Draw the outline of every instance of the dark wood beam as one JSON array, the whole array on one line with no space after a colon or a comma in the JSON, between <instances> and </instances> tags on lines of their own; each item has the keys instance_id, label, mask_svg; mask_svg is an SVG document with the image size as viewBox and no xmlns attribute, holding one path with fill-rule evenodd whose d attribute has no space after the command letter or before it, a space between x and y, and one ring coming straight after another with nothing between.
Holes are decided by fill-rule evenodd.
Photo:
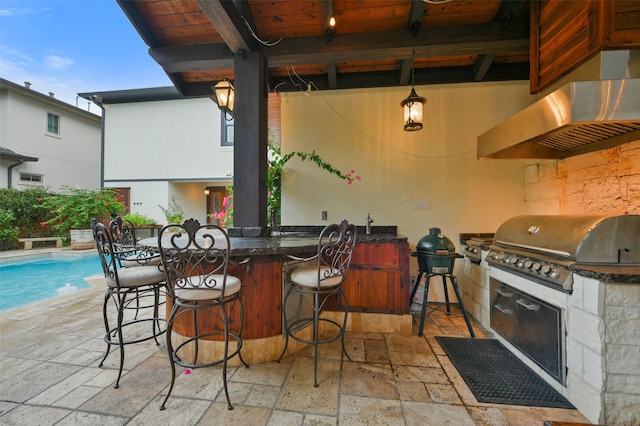
<instances>
[{"instance_id":1,"label":"dark wood beam","mask_svg":"<svg viewBox=\"0 0 640 426\"><path fill-rule=\"evenodd\" d=\"M198 5L213 25L218 33L229 47L233 53L256 51L256 41L251 35L242 17L236 8L232 0L196 0Z\"/></svg>"},{"instance_id":2,"label":"dark wood beam","mask_svg":"<svg viewBox=\"0 0 640 426\"><path fill-rule=\"evenodd\" d=\"M414 51L416 58L494 53L514 51L528 51L529 47L528 24L526 31L502 28L501 23L489 23L464 26L446 27L424 29L416 37L404 31L381 32L365 34L345 34L335 38L330 44L320 36L289 39L283 39L278 45L265 47L263 51L268 60L270 66L313 65L313 64L384 60L399 60L411 58Z\"/></svg>"},{"instance_id":3,"label":"dark wood beam","mask_svg":"<svg viewBox=\"0 0 640 426\"><path fill-rule=\"evenodd\" d=\"M258 52L251 52L244 56L236 56L235 63L235 74L234 149L234 227L265 227L267 214L267 193L266 189L267 173L267 111L266 64L262 55Z\"/></svg>"},{"instance_id":4,"label":"dark wood beam","mask_svg":"<svg viewBox=\"0 0 640 426\"><path fill-rule=\"evenodd\" d=\"M190 72L212 70L226 70L233 69L234 65L234 53L224 44L218 43L216 44L204 44L184 46L162 47L149 49L149 54L167 73L180 72Z\"/></svg>"},{"instance_id":5,"label":"dark wood beam","mask_svg":"<svg viewBox=\"0 0 640 426\"><path fill-rule=\"evenodd\" d=\"M476 61L474 67L475 71L475 81L482 81L486 75L496 55L494 54L488 54L484 55L479 55Z\"/></svg>"},{"instance_id":6,"label":"dark wood beam","mask_svg":"<svg viewBox=\"0 0 640 426\"><path fill-rule=\"evenodd\" d=\"M416 35L418 34L420 29L424 13L425 5L423 0L412 0L407 26L411 33L411 34Z\"/></svg>"},{"instance_id":7,"label":"dark wood beam","mask_svg":"<svg viewBox=\"0 0 640 426\"><path fill-rule=\"evenodd\" d=\"M413 59L404 59L401 64L400 71L399 85L408 85L410 82L411 75L411 71L413 66Z\"/></svg>"},{"instance_id":8,"label":"dark wood beam","mask_svg":"<svg viewBox=\"0 0 640 426\"><path fill-rule=\"evenodd\" d=\"M415 70L415 85L423 85L457 83L474 81L475 71L472 65L461 67L426 68ZM337 90L348 89L355 89L373 87L398 87L398 71L381 71L379 72L364 72L340 74ZM483 81L528 80L529 76L529 68L528 63L509 63L507 64L493 64ZM278 87L278 93L301 91L300 87L293 85L287 77L271 77L269 87ZM329 90L335 88L329 87L326 74L318 74L316 75L305 75L305 79L312 82L317 90Z\"/></svg>"},{"instance_id":9,"label":"dark wood beam","mask_svg":"<svg viewBox=\"0 0 640 426\"><path fill-rule=\"evenodd\" d=\"M337 67L335 63L330 63L332 64L327 64L327 68L328 72L327 71L328 87L331 89L335 89L338 87L337 78Z\"/></svg>"}]
</instances>

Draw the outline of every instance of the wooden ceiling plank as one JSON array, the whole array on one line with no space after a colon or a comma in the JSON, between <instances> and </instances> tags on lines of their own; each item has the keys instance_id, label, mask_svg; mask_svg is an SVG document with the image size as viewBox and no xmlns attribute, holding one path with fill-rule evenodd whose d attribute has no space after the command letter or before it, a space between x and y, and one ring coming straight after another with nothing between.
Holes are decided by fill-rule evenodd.
<instances>
[{"instance_id":1,"label":"wooden ceiling plank","mask_svg":"<svg viewBox=\"0 0 640 426\"><path fill-rule=\"evenodd\" d=\"M141 14L135 3L124 0L117 0L117 2L120 7L147 46L152 47L159 47L161 44L153 29L148 24L143 14Z\"/></svg>"}]
</instances>

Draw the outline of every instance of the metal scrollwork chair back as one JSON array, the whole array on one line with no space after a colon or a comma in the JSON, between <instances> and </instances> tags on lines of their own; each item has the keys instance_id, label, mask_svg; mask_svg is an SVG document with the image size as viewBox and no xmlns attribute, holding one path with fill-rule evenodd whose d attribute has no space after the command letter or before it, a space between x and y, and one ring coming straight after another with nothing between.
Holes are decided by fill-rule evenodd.
<instances>
[{"instance_id":1,"label":"metal scrollwork chair back","mask_svg":"<svg viewBox=\"0 0 640 426\"><path fill-rule=\"evenodd\" d=\"M115 248L118 250L119 254L118 258L121 266L127 267L146 266L158 266L160 263L160 256L158 252L152 248L139 245L137 240L135 226L128 220L123 219L119 216L116 217L110 221L109 227L114 243Z\"/></svg>"}]
</instances>

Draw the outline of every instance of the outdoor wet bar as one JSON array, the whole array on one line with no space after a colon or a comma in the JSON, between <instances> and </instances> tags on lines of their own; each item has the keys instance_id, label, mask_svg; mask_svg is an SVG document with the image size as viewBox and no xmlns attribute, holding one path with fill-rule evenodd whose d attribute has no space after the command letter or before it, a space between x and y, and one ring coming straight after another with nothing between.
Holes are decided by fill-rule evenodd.
<instances>
[{"instance_id":1,"label":"outdoor wet bar","mask_svg":"<svg viewBox=\"0 0 640 426\"><path fill-rule=\"evenodd\" d=\"M265 233L259 228L233 228L229 230L232 257L234 261L229 273L242 281L242 298L245 308L244 321L242 331L244 359L251 365L276 360L284 349L282 302L287 283L288 274L285 267L283 275L282 260L285 256L309 257L317 252L318 237L323 226L281 226L269 236L259 236ZM344 286L349 305L348 330L368 332L411 334L409 266L409 245L406 237L397 234L397 226L372 226L368 235L363 227L358 227L357 242L348 276ZM214 357L221 349L222 341L212 339L202 350L204 360ZM186 336L190 335L191 322L185 317L175 322L174 332ZM343 313L338 306L327 306L323 314L326 318ZM287 350L288 354L299 350L305 345L290 340ZM142 244L157 245L157 240L149 238L141 241ZM231 313L235 325L240 319L238 310ZM238 365L239 359L233 358L230 365ZM300 333L310 333L312 327L308 327ZM171 309L171 303L167 303L167 316Z\"/></svg>"}]
</instances>

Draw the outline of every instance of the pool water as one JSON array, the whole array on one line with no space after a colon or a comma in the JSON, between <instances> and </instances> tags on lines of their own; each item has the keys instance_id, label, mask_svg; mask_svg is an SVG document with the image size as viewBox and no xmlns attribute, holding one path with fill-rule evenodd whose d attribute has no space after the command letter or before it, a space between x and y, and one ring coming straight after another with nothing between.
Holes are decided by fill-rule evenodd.
<instances>
[{"instance_id":1,"label":"pool water","mask_svg":"<svg viewBox=\"0 0 640 426\"><path fill-rule=\"evenodd\" d=\"M91 287L83 278L103 273L97 254L93 254L59 255L32 257L0 263L0 312L42 300L75 292Z\"/></svg>"}]
</instances>

